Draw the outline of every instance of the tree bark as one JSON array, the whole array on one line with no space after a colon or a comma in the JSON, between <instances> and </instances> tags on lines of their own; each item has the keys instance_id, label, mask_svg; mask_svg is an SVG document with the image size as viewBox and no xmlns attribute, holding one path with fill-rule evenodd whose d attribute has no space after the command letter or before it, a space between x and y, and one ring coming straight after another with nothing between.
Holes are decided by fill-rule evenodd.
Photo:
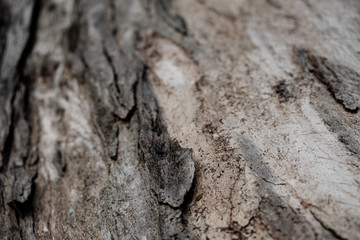
<instances>
[{"instance_id":1,"label":"tree bark","mask_svg":"<svg viewBox=\"0 0 360 240\"><path fill-rule=\"evenodd\" d=\"M360 2L356 0L231 0L225 1L209 0L0 0L0 239L360 239L360 64Z\"/></svg>"}]
</instances>

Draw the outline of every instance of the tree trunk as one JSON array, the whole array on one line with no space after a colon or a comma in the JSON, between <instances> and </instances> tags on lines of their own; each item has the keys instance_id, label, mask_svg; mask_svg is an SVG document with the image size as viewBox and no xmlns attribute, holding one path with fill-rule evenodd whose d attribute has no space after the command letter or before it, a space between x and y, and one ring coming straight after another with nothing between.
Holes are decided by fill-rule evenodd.
<instances>
[{"instance_id":1,"label":"tree trunk","mask_svg":"<svg viewBox=\"0 0 360 240\"><path fill-rule=\"evenodd\" d=\"M0 0L0 239L360 239L360 49L360 2L356 0L171 0Z\"/></svg>"}]
</instances>

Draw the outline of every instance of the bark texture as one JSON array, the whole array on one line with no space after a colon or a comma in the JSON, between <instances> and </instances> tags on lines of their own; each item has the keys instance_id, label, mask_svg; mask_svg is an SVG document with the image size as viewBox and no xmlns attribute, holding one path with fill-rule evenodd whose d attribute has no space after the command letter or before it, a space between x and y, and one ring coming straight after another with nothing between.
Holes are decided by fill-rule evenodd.
<instances>
[{"instance_id":1,"label":"bark texture","mask_svg":"<svg viewBox=\"0 0 360 240\"><path fill-rule=\"evenodd\" d=\"M0 239L360 239L360 1L353 0L101 0L0 0Z\"/></svg>"}]
</instances>

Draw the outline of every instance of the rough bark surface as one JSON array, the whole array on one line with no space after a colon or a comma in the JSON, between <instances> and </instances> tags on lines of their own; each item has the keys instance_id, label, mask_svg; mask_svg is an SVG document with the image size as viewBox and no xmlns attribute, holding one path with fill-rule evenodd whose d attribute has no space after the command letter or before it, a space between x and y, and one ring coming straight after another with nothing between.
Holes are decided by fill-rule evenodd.
<instances>
[{"instance_id":1,"label":"rough bark surface","mask_svg":"<svg viewBox=\"0 0 360 240\"><path fill-rule=\"evenodd\" d=\"M360 2L356 0L168 0L0 0L0 239L360 239Z\"/></svg>"}]
</instances>

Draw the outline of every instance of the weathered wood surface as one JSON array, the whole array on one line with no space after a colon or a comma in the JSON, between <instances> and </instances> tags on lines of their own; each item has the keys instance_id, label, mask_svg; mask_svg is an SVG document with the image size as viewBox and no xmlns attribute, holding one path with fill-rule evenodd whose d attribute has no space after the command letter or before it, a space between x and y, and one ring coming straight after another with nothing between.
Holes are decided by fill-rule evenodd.
<instances>
[{"instance_id":1,"label":"weathered wood surface","mask_svg":"<svg viewBox=\"0 0 360 240\"><path fill-rule=\"evenodd\" d=\"M360 1L353 0L126 0L0 0L0 239L360 239Z\"/></svg>"}]
</instances>

